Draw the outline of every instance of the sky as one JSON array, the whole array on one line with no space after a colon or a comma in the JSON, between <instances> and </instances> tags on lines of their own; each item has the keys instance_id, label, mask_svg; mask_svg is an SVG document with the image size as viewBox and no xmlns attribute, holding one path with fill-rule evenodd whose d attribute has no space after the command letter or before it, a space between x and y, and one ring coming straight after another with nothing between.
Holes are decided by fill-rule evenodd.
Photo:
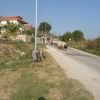
<instances>
[{"instance_id":1,"label":"sky","mask_svg":"<svg viewBox=\"0 0 100 100\"><path fill-rule=\"evenodd\" d=\"M66 33L67 31L72 32L76 31L74 30L79 30L83 32L85 38L88 39L94 39L100 36L100 0L37 0L38 1L37 14L37 25L39 26L41 22L47 21L52 27L51 31L50 32L55 34L58 35L62 35ZM36 10L36 0L4 0L0 0L0 16L18 16L22 16L25 21L34 26L35 26ZM50 18L50 22L49 20Z\"/></svg>"}]
</instances>

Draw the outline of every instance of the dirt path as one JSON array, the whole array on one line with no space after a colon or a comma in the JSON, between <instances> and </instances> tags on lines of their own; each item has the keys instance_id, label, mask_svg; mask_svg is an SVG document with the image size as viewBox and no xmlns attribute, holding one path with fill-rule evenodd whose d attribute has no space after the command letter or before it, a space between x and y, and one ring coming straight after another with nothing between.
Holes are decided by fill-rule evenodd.
<instances>
[{"instance_id":1,"label":"dirt path","mask_svg":"<svg viewBox=\"0 0 100 100\"><path fill-rule=\"evenodd\" d=\"M78 64L80 63L73 61L75 60L70 59L62 53L56 49L51 47L52 46L48 46L47 44L47 49L48 47L47 51L53 56L56 61L64 70L67 76L67 77L79 80L86 88L87 89L92 93L93 93L93 94L95 98L95 100L99 100L100 98L100 92L99 85L100 87L100 82L96 81L94 77L94 76L98 77L96 73L94 73L89 70L85 68L84 67L84 66Z\"/></svg>"}]
</instances>

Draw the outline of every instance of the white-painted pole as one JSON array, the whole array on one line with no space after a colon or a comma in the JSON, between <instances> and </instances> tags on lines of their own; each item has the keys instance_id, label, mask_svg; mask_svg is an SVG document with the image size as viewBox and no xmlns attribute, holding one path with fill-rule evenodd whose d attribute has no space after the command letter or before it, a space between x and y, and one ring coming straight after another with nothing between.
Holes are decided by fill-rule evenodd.
<instances>
[{"instance_id":1,"label":"white-painted pole","mask_svg":"<svg viewBox=\"0 0 100 100\"><path fill-rule=\"evenodd\" d=\"M36 12L35 25L35 51L37 48L37 0L36 1Z\"/></svg>"}]
</instances>

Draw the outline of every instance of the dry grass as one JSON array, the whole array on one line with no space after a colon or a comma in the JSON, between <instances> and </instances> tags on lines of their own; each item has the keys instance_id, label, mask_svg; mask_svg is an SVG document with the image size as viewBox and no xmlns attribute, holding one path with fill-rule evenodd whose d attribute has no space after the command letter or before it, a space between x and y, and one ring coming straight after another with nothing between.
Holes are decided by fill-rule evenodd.
<instances>
[{"instance_id":1,"label":"dry grass","mask_svg":"<svg viewBox=\"0 0 100 100\"><path fill-rule=\"evenodd\" d=\"M21 52L15 49L15 47L8 44L0 44L0 57L4 57L3 58L7 57L8 54L10 57L14 57L20 53L21 53ZM16 54L16 55L15 56L15 54Z\"/></svg>"},{"instance_id":2,"label":"dry grass","mask_svg":"<svg viewBox=\"0 0 100 100\"><path fill-rule=\"evenodd\" d=\"M81 83L76 80L71 79L67 78L60 66L59 66L51 56L51 55L46 52L44 52L46 56L46 59L42 59L44 60L41 62L31 62L31 56L29 56L28 52L32 50L31 49L30 47L29 50L23 50L26 51L26 56L22 55L24 56L19 59L16 59L20 61L20 59L23 61L23 66L18 63L20 65L18 66L16 71L12 71L12 68L8 68L2 69L0 71L0 100L93 100L93 95L87 90L84 87ZM39 45L40 49L44 49L44 45L40 44L42 45ZM26 61L26 60L31 63L26 64L24 64ZM33 45L27 44L27 46L31 46ZM26 44L25 46L24 48L26 48ZM13 62L16 61L15 59ZM27 66L25 65L27 64ZM21 49L22 50L22 47ZM39 99L40 98L42 99Z\"/></svg>"},{"instance_id":3,"label":"dry grass","mask_svg":"<svg viewBox=\"0 0 100 100\"><path fill-rule=\"evenodd\" d=\"M15 83L18 78L19 78L21 73L19 72L14 72L14 73L9 69L3 69L1 70L0 71L0 100L9 100L9 98L12 92L15 92L16 89L13 89L16 87L13 85L17 84Z\"/></svg>"}]
</instances>

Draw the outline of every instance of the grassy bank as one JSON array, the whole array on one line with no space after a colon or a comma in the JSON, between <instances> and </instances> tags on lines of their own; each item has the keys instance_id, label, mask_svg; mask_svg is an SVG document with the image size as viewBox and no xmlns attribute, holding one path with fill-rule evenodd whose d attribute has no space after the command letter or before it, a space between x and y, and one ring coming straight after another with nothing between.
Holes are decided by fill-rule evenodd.
<instances>
[{"instance_id":1,"label":"grassy bank","mask_svg":"<svg viewBox=\"0 0 100 100\"><path fill-rule=\"evenodd\" d=\"M8 52L7 52L5 47L5 52L1 52L0 63L0 100L94 100L93 97L93 95L87 90L84 87L79 81L72 79L67 78L60 66L57 64L50 54L44 51L45 55L46 55L46 59L42 59L44 60L41 62L32 62L32 58L31 54L34 47L34 44L32 43L26 43L19 41L21 42L10 42L4 47L8 46L10 47L7 47ZM38 47L40 49L46 49L46 46L43 44L39 44ZM20 56L21 52L25 52L25 54L21 55Z\"/></svg>"},{"instance_id":2,"label":"grassy bank","mask_svg":"<svg viewBox=\"0 0 100 100\"><path fill-rule=\"evenodd\" d=\"M68 44L69 47L72 47L80 50L83 51L90 53L95 55L100 56L100 50L95 50L86 48L86 43L88 42L84 41L78 42L69 41Z\"/></svg>"}]
</instances>

